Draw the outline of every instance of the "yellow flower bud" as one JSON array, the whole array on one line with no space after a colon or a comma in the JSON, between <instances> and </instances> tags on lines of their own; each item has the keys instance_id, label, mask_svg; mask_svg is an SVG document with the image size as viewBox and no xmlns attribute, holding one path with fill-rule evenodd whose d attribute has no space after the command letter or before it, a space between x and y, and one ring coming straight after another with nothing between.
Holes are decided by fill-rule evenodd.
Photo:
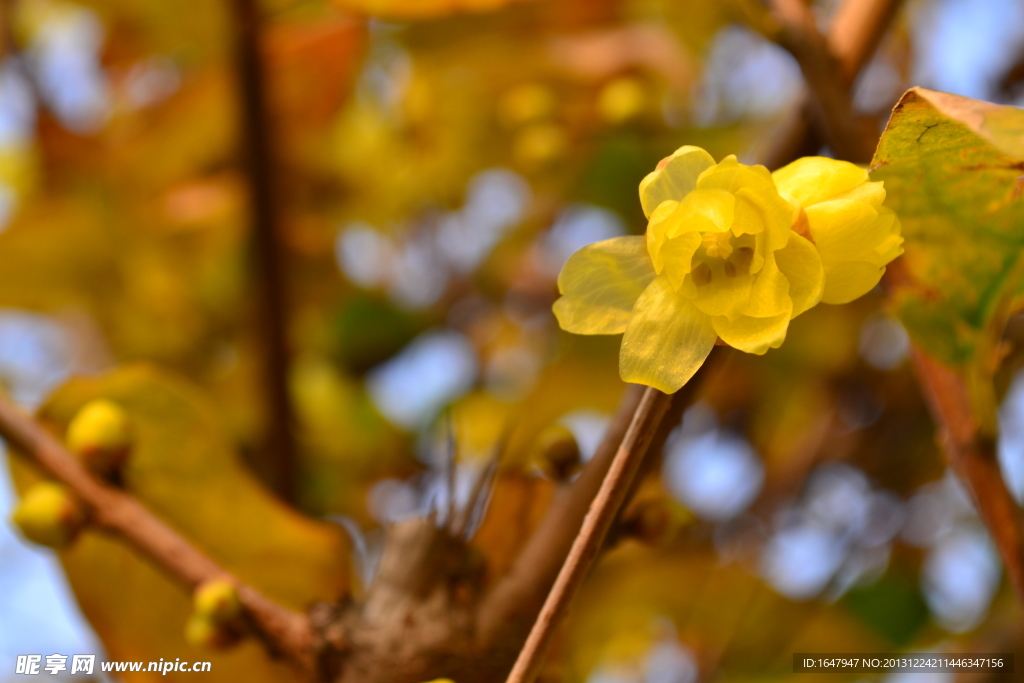
<instances>
[{"instance_id":1,"label":"yellow flower bud","mask_svg":"<svg viewBox=\"0 0 1024 683\"><path fill-rule=\"evenodd\" d=\"M35 485L28 489L12 513L12 521L27 539L38 544L58 549L66 548L73 542L86 523L86 516L80 504L64 485L53 482L44 482Z\"/></svg>"},{"instance_id":2,"label":"yellow flower bud","mask_svg":"<svg viewBox=\"0 0 1024 683\"><path fill-rule=\"evenodd\" d=\"M537 123L526 127L516 136L513 142L513 155L520 164L530 167L538 167L546 165L563 157L568 147L568 139L564 130L560 125L553 123Z\"/></svg>"},{"instance_id":3,"label":"yellow flower bud","mask_svg":"<svg viewBox=\"0 0 1024 683\"><path fill-rule=\"evenodd\" d=\"M185 629L185 639L191 645L205 649L218 650L226 649L238 643L242 639L239 631L228 624L218 622L206 615L195 613L187 621Z\"/></svg>"},{"instance_id":4,"label":"yellow flower bud","mask_svg":"<svg viewBox=\"0 0 1024 683\"><path fill-rule=\"evenodd\" d=\"M861 296L874 288L884 274L886 265L903 253L900 221L892 210L882 205L886 196L882 182L870 182L867 170L850 163L821 157L801 158L772 174L781 194L802 210L794 230L806 232L821 256L825 274L822 302L834 304L846 303Z\"/></svg>"},{"instance_id":5,"label":"yellow flower bud","mask_svg":"<svg viewBox=\"0 0 1024 683\"><path fill-rule=\"evenodd\" d=\"M642 113L647 104L647 94L643 85L638 79L630 77L621 77L607 84L600 92L597 103L599 113L604 120L611 124L620 124L634 118Z\"/></svg>"},{"instance_id":6,"label":"yellow flower bud","mask_svg":"<svg viewBox=\"0 0 1024 683\"><path fill-rule=\"evenodd\" d=\"M557 482L565 482L580 466L580 451L574 433L562 424L552 424L541 431L537 439L536 446L540 466L544 469L545 473Z\"/></svg>"},{"instance_id":7,"label":"yellow flower bud","mask_svg":"<svg viewBox=\"0 0 1024 683\"><path fill-rule=\"evenodd\" d=\"M621 525L622 533L648 545L658 545L667 539L672 528L672 515L664 500L649 500L635 504L623 517Z\"/></svg>"},{"instance_id":8,"label":"yellow flower bud","mask_svg":"<svg viewBox=\"0 0 1024 683\"><path fill-rule=\"evenodd\" d=\"M242 607L235 587L230 581L223 579L215 579L204 583L196 589L193 600L196 614L206 617L217 623L223 624L235 620L241 615Z\"/></svg>"},{"instance_id":9,"label":"yellow flower bud","mask_svg":"<svg viewBox=\"0 0 1024 683\"><path fill-rule=\"evenodd\" d=\"M121 407L111 401L101 399L90 402L80 409L68 426L66 438L69 449L81 459L88 469L101 476L110 476L120 470L129 455L131 447L131 427L129 418Z\"/></svg>"},{"instance_id":10,"label":"yellow flower bud","mask_svg":"<svg viewBox=\"0 0 1024 683\"><path fill-rule=\"evenodd\" d=\"M511 88L501 95L497 104L498 117L507 127L515 127L550 116L554 111L556 104L556 98L552 89L540 83L528 83Z\"/></svg>"}]
</instances>

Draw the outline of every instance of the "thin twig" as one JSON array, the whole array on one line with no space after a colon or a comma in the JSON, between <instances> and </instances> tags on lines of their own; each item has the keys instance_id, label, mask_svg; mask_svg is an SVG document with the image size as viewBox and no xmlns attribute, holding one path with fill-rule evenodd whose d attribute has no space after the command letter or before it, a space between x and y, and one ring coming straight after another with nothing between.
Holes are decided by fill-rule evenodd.
<instances>
[{"instance_id":1,"label":"thin twig","mask_svg":"<svg viewBox=\"0 0 1024 683\"><path fill-rule=\"evenodd\" d=\"M901 0L845 0L837 8L828 28L827 36L830 51L837 58L846 84L851 87L858 75L874 54L901 4Z\"/></svg>"},{"instance_id":2,"label":"thin twig","mask_svg":"<svg viewBox=\"0 0 1024 683\"><path fill-rule=\"evenodd\" d=\"M505 424L505 426L493 446L487 462L476 478L467 500L466 504L459 515L457 515L451 528L453 536L468 539L474 534L483 515L493 487L493 482L511 435L511 422Z\"/></svg>"},{"instance_id":3,"label":"thin twig","mask_svg":"<svg viewBox=\"0 0 1024 683\"><path fill-rule=\"evenodd\" d=\"M489 652L496 671L506 672L501 663L514 660L549 592L581 528L584 519L607 474L637 410L643 393L643 386L629 385L597 449L574 481L558 490L543 518L518 554L512 566L487 594L480 605L477 625L478 643L481 650ZM702 384L725 355L716 347L698 371L683 388L672 396L672 405L668 414L680 414L692 402ZM653 441L648 448L648 455L659 453L669 429L655 430Z\"/></svg>"},{"instance_id":4,"label":"thin twig","mask_svg":"<svg viewBox=\"0 0 1024 683\"><path fill-rule=\"evenodd\" d=\"M802 0L771 0L771 5L782 27L777 40L796 58L808 85L828 143L838 157L864 164L870 161L874 148L870 133L854 114L850 86L845 77L836 78L837 74L845 76L837 57L832 52L827 38L817 29L813 15Z\"/></svg>"},{"instance_id":5,"label":"thin twig","mask_svg":"<svg viewBox=\"0 0 1024 683\"><path fill-rule=\"evenodd\" d=\"M539 525L518 554L511 568L486 595L480 607L478 631L482 651L506 645L517 648L548 592L578 532L589 507L599 489L640 402L643 388L632 384L627 390L596 452L573 483L556 494ZM510 634L509 630L521 630L519 634Z\"/></svg>"},{"instance_id":6,"label":"thin twig","mask_svg":"<svg viewBox=\"0 0 1024 683\"><path fill-rule=\"evenodd\" d=\"M236 65L240 91L242 131L252 216L252 240L256 269L254 282L257 289L258 323L263 352L264 385L269 405L269 421L265 455L257 464L262 466L261 477L286 500L294 500L296 484L294 412L288 388L289 354L287 336L288 327L285 250L280 233L275 166L266 94L266 71L259 46L260 26L259 9L255 0L231 0L236 28Z\"/></svg>"},{"instance_id":7,"label":"thin twig","mask_svg":"<svg viewBox=\"0 0 1024 683\"><path fill-rule=\"evenodd\" d=\"M235 583L241 601L252 625L271 651L286 657L305 670L312 671L311 634L309 622L304 616L274 603L255 589L240 582L148 510L129 494L94 477L46 429L4 397L0 396L0 434L19 452L33 459L44 471L69 488L86 507L91 525L118 536L191 591L210 579L225 578Z\"/></svg>"},{"instance_id":8,"label":"thin twig","mask_svg":"<svg viewBox=\"0 0 1024 683\"><path fill-rule=\"evenodd\" d=\"M970 402L966 386L961 376L914 347L912 351L913 366L925 398L938 429L943 449L949 464L970 492L981 517L999 550L1008 575L1018 597L1024 605L1024 520L1002 477L997 459L995 440L982 432Z\"/></svg>"},{"instance_id":9,"label":"thin twig","mask_svg":"<svg viewBox=\"0 0 1024 683\"><path fill-rule=\"evenodd\" d=\"M901 4L901 0L844 0L837 9L830 23L827 35L828 51L838 63L839 78L834 82L850 88L877 48ZM813 105L811 93L806 90L793 109L780 124L775 135L771 136L771 147L756 156L769 168L778 168L803 155L815 153L822 145L811 125Z\"/></svg>"},{"instance_id":10,"label":"thin twig","mask_svg":"<svg viewBox=\"0 0 1024 683\"><path fill-rule=\"evenodd\" d=\"M16 0L0 0L0 61L6 60L10 57L17 57L17 52L15 38L14 26L15 4Z\"/></svg>"},{"instance_id":11,"label":"thin twig","mask_svg":"<svg viewBox=\"0 0 1024 683\"><path fill-rule=\"evenodd\" d=\"M1024 521L1001 475L996 459L994 440L981 432L963 380L956 372L931 359L916 346L911 351L918 381L940 433L948 462L970 491L982 518L997 546L1019 599L1024 603ZM851 78L836 61L815 58L813 49L789 46L801 66L828 122L830 134L837 137L833 149L852 155L862 155L863 135L853 125L856 119L850 101L837 96L835 85ZM815 42L815 29L806 6L799 0L771 0L776 13L793 33L800 33L809 45ZM852 41L842 48L852 55L857 52ZM862 16L878 16L882 10L877 8L873 13L865 11ZM848 160L861 161L859 156Z\"/></svg>"},{"instance_id":12,"label":"thin twig","mask_svg":"<svg viewBox=\"0 0 1024 683\"><path fill-rule=\"evenodd\" d=\"M454 532L456 508L457 466L457 448L452 417L450 411L445 412L445 428L447 433L446 442L446 449L444 466L445 482L447 501L444 524L449 530Z\"/></svg>"},{"instance_id":13,"label":"thin twig","mask_svg":"<svg viewBox=\"0 0 1024 683\"><path fill-rule=\"evenodd\" d=\"M620 447L590 509L528 638L508 678L506 683L532 683L542 667L546 653L558 626L567 613L572 600L597 557L610 527L626 499L631 483L643 460L647 448L671 401L670 396L652 388L646 388Z\"/></svg>"}]
</instances>

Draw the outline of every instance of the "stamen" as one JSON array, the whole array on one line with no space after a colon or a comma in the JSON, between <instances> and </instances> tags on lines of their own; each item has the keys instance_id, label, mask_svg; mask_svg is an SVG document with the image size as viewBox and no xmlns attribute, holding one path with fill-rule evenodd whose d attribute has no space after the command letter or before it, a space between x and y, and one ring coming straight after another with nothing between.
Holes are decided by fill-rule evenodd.
<instances>
[{"instance_id":1,"label":"stamen","mask_svg":"<svg viewBox=\"0 0 1024 683\"><path fill-rule=\"evenodd\" d=\"M729 257L733 250L731 243L731 231L721 232L708 232L703 235L702 243L705 248L707 255L713 258L720 258L724 259Z\"/></svg>"}]
</instances>

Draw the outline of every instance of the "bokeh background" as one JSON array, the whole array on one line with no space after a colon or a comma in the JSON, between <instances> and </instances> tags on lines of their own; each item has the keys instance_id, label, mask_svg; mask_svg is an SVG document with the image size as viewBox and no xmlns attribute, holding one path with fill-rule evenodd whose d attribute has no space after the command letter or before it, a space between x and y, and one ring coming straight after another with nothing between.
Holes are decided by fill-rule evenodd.
<instances>
[{"instance_id":1,"label":"bokeh background","mask_svg":"<svg viewBox=\"0 0 1024 683\"><path fill-rule=\"evenodd\" d=\"M645 230L636 186L658 161L684 143L754 162L802 96L803 76L788 53L745 24L742 0L496 0L464 12L424 0L365 20L359 10L387 8L389 3L265 0L262 39L273 148L289 368L285 379L295 416L294 482L284 494L309 515L334 521L352 537L353 573L370 577L382 525L444 504L443 460L449 432L459 445L456 495L465 497L500 434L510 429L502 477L480 534L499 568L527 534L552 489L532 447L538 431L554 421L571 428L586 455L593 451L624 388L616 374L618 338L576 338L559 331L550 310L558 271L571 253L590 242ZM558 653L568 680L592 683L691 683L715 676L755 680L796 651L1010 651L1022 638L1019 613L991 542L959 483L948 473L907 363L908 336L875 292L846 307L819 306L793 322L787 344L761 358L729 353L664 446L660 471L644 483L638 498L660 507L669 523L652 539L625 539L607 556L588 583ZM73 374L95 374L124 363L151 362L185 377L209 397L226 438L270 487L283 490L266 444L273 408L266 391L264 274L255 258L237 62L237 20L228 1L19 0L5 3L0 88L0 383L30 410ZM907 0L855 87L855 106L882 126L899 95L912 84L1007 104L1024 104L1024 3L1019 0ZM52 553L26 545L6 521L0 525L0 680L12 679L15 654L103 652ZM1012 492L1024 502L1024 383L1012 358L1001 378L1000 464ZM15 496L5 468L0 468L0 513L6 518ZM915 683L953 683L953 674L916 674ZM823 0L813 7L824 28L836 3Z\"/></svg>"}]
</instances>

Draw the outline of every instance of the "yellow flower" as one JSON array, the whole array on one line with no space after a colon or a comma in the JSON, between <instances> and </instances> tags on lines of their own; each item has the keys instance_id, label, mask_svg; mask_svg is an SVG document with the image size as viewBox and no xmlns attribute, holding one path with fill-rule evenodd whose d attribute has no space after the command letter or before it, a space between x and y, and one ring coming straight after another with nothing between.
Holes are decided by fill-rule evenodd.
<instances>
[{"instance_id":1,"label":"yellow flower","mask_svg":"<svg viewBox=\"0 0 1024 683\"><path fill-rule=\"evenodd\" d=\"M885 270L885 266L903 252L899 221L893 210L881 205L886 195L882 182L869 182L867 171L851 163L820 157L806 157L798 160L771 174L781 195L802 209L793 230L803 233L813 241L821 257L826 277L822 301L831 304L847 303L870 291L879 281Z\"/></svg>"},{"instance_id":2,"label":"yellow flower","mask_svg":"<svg viewBox=\"0 0 1024 683\"><path fill-rule=\"evenodd\" d=\"M646 237L621 237L584 247L569 259L557 280L562 297L553 306L561 328L579 334L624 334L620 355L620 374L625 381L648 385L669 393L682 387L701 365L718 338L737 349L760 355L782 344L791 319L819 302L825 280L821 259L811 242L790 230L800 209L781 197L765 167L740 164L733 155L716 164L705 150L687 145L665 160L640 185L641 203L649 221Z\"/></svg>"}]
</instances>

